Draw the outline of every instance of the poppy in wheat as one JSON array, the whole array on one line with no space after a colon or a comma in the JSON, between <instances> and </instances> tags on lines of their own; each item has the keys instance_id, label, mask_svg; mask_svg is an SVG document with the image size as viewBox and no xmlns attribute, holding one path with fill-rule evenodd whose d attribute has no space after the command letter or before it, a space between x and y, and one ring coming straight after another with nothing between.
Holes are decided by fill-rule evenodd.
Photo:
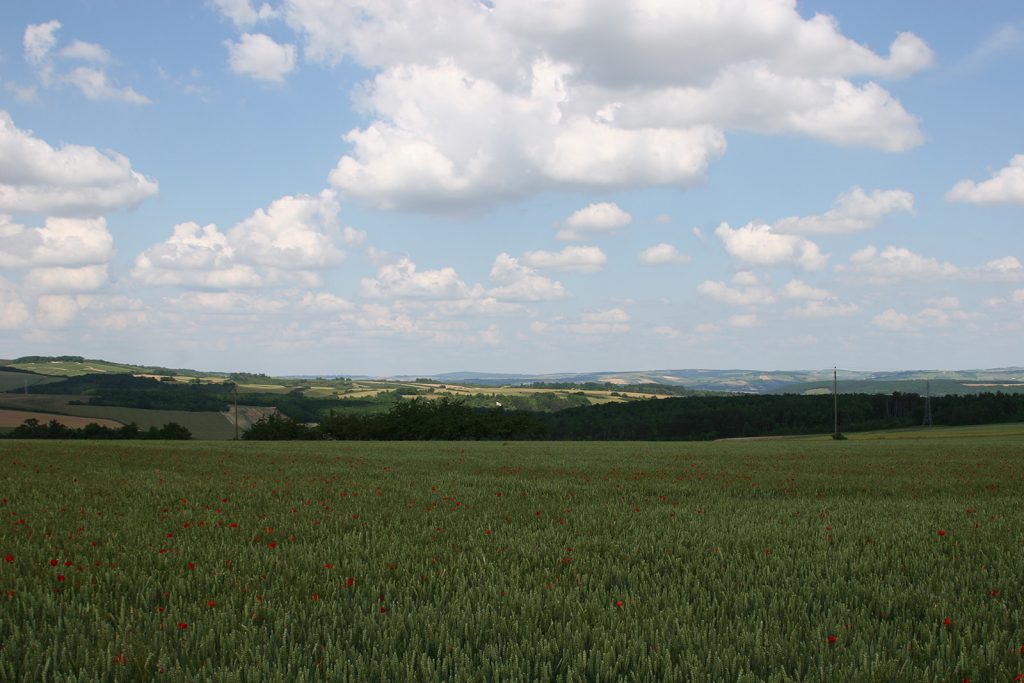
<instances>
[{"instance_id":1,"label":"poppy in wheat","mask_svg":"<svg viewBox=\"0 0 1024 683\"><path fill-rule=\"evenodd\" d=\"M63 575L57 575L57 581L59 582L64 582L66 577Z\"/></svg>"},{"instance_id":2,"label":"poppy in wheat","mask_svg":"<svg viewBox=\"0 0 1024 683\"><path fill-rule=\"evenodd\" d=\"M621 608L624 606L624 602L621 600L615 602L615 604L617 608Z\"/></svg>"},{"instance_id":3,"label":"poppy in wheat","mask_svg":"<svg viewBox=\"0 0 1024 683\"><path fill-rule=\"evenodd\" d=\"M127 662L124 655L119 655L114 657L114 664L117 665L123 665Z\"/></svg>"},{"instance_id":4,"label":"poppy in wheat","mask_svg":"<svg viewBox=\"0 0 1024 683\"><path fill-rule=\"evenodd\" d=\"M215 607L217 603L215 601L211 600L207 602L209 608Z\"/></svg>"},{"instance_id":5,"label":"poppy in wheat","mask_svg":"<svg viewBox=\"0 0 1024 683\"><path fill-rule=\"evenodd\" d=\"M1024 680L1024 673L1019 673L1013 680L1015 683Z\"/></svg>"},{"instance_id":6,"label":"poppy in wheat","mask_svg":"<svg viewBox=\"0 0 1024 683\"><path fill-rule=\"evenodd\" d=\"M15 558L12 554L6 554L3 560L7 563L13 563Z\"/></svg>"},{"instance_id":7,"label":"poppy in wheat","mask_svg":"<svg viewBox=\"0 0 1024 683\"><path fill-rule=\"evenodd\" d=\"M277 542L275 541L271 541L268 545L269 548L271 549L275 549L277 546Z\"/></svg>"},{"instance_id":8,"label":"poppy in wheat","mask_svg":"<svg viewBox=\"0 0 1024 683\"><path fill-rule=\"evenodd\" d=\"M58 566L59 563L57 559L51 559L50 561L50 565L54 567Z\"/></svg>"},{"instance_id":9,"label":"poppy in wheat","mask_svg":"<svg viewBox=\"0 0 1024 683\"><path fill-rule=\"evenodd\" d=\"M943 625L946 626L950 626L951 624L951 619L948 617L946 617L943 622Z\"/></svg>"},{"instance_id":10,"label":"poppy in wheat","mask_svg":"<svg viewBox=\"0 0 1024 683\"><path fill-rule=\"evenodd\" d=\"M333 569L334 567L334 565L330 563L325 563L324 566L325 569Z\"/></svg>"},{"instance_id":11,"label":"poppy in wheat","mask_svg":"<svg viewBox=\"0 0 1024 683\"><path fill-rule=\"evenodd\" d=\"M196 564L192 562L187 563L187 567L189 570L193 570L196 568Z\"/></svg>"},{"instance_id":12,"label":"poppy in wheat","mask_svg":"<svg viewBox=\"0 0 1024 683\"><path fill-rule=\"evenodd\" d=\"M383 606L381 606L379 610L382 614L386 612L386 608Z\"/></svg>"},{"instance_id":13,"label":"poppy in wheat","mask_svg":"<svg viewBox=\"0 0 1024 683\"><path fill-rule=\"evenodd\" d=\"M940 537L946 535L946 531L941 529L937 532Z\"/></svg>"},{"instance_id":14,"label":"poppy in wheat","mask_svg":"<svg viewBox=\"0 0 1024 683\"><path fill-rule=\"evenodd\" d=\"M319 599L319 597L317 593L314 593L312 596L312 600L314 601L318 601Z\"/></svg>"},{"instance_id":15,"label":"poppy in wheat","mask_svg":"<svg viewBox=\"0 0 1024 683\"><path fill-rule=\"evenodd\" d=\"M64 565L65 567L69 567L73 565L73 562L69 560L64 561Z\"/></svg>"},{"instance_id":16,"label":"poppy in wheat","mask_svg":"<svg viewBox=\"0 0 1024 683\"><path fill-rule=\"evenodd\" d=\"M829 634L827 638L829 644L835 644L837 641L837 636Z\"/></svg>"},{"instance_id":17,"label":"poppy in wheat","mask_svg":"<svg viewBox=\"0 0 1024 683\"><path fill-rule=\"evenodd\" d=\"M178 623L178 629L180 630L184 630L188 628L188 624L183 622L182 623Z\"/></svg>"},{"instance_id":18,"label":"poppy in wheat","mask_svg":"<svg viewBox=\"0 0 1024 683\"><path fill-rule=\"evenodd\" d=\"M346 583L347 587L351 587L354 585L355 579L351 577L349 577L346 581Z\"/></svg>"}]
</instances>

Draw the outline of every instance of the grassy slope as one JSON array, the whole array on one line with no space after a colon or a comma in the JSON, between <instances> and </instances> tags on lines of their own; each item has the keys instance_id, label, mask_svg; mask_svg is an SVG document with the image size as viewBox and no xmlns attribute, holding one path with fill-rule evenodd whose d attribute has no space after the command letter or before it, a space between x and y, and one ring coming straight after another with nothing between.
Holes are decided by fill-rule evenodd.
<instances>
[{"instance_id":1,"label":"grassy slope","mask_svg":"<svg viewBox=\"0 0 1024 683\"><path fill-rule=\"evenodd\" d=\"M9 391L22 389L27 382L31 392L33 387L50 383L61 381L61 376L48 376L4 371L0 369L0 393Z\"/></svg>"}]
</instances>

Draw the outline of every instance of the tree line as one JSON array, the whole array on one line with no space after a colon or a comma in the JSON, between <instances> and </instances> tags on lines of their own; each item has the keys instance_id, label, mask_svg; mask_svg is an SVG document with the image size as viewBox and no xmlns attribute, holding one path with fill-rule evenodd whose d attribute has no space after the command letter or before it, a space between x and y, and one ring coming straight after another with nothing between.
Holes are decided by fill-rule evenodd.
<instances>
[{"instance_id":1,"label":"tree line","mask_svg":"<svg viewBox=\"0 0 1024 683\"><path fill-rule=\"evenodd\" d=\"M90 423L80 428L69 427L55 420L44 423L31 417L10 432L6 437L13 439L83 439L116 440L144 439L157 440L187 440L192 438L191 431L178 423L170 422L159 428L152 426L144 432L136 423L130 423L118 428L111 428L95 423Z\"/></svg>"},{"instance_id":2,"label":"tree line","mask_svg":"<svg viewBox=\"0 0 1024 683\"><path fill-rule=\"evenodd\" d=\"M729 396L700 396L586 406L549 413L511 411L500 408L475 408L449 396L433 400L415 399L395 404L389 412L373 414L331 414L316 425L301 424L281 415L258 421L242 438L254 440L301 439L369 440L710 440L722 438L832 433L834 426L832 395L733 395ZM839 396L840 431L862 431L922 425L925 414L925 400L917 394L895 393L891 395L852 394ZM961 425L1024 421L1024 394L990 394L933 397L930 401L933 425Z\"/></svg>"}]
</instances>

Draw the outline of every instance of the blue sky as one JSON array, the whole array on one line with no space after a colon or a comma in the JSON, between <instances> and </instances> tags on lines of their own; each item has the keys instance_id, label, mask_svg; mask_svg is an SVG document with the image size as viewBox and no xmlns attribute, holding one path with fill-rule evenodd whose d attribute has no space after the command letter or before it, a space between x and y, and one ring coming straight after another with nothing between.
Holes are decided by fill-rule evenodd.
<instances>
[{"instance_id":1,"label":"blue sky","mask_svg":"<svg viewBox=\"0 0 1024 683\"><path fill-rule=\"evenodd\" d=\"M900 369L1023 366L1019 340L1024 327L1024 138L1021 127L1024 12L1019 3L857 2L619 0L439 1L427 4L405 0L157 0L137 4L104 0L42 0L5 6L0 31L0 355L69 354L200 368L288 373L390 374L456 371L542 372L700 367Z\"/></svg>"}]
</instances>

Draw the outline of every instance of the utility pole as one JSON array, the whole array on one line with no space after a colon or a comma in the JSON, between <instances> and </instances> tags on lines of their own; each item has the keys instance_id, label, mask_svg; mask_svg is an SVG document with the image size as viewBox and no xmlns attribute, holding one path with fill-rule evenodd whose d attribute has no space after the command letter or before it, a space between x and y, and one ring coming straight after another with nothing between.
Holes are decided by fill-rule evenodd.
<instances>
[{"instance_id":1,"label":"utility pole","mask_svg":"<svg viewBox=\"0 0 1024 683\"><path fill-rule=\"evenodd\" d=\"M834 431L833 438L838 440L839 436L838 406L837 377L837 366L834 366L834 383L833 387L834 407Z\"/></svg>"},{"instance_id":2,"label":"utility pole","mask_svg":"<svg viewBox=\"0 0 1024 683\"><path fill-rule=\"evenodd\" d=\"M234 415L235 435L234 439L237 441L239 438L238 408L238 400L237 383L233 384L234 402Z\"/></svg>"},{"instance_id":3,"label":"utility pole","mask_svg":"<svg viewBox=\"0 0 1024 683\"><path fill-rule=\"evenodd\" d=\"M929 427L933 426L930 393L930 380L926 380L926 390L925 411L923 425Z\"/></svg>"}]
</instances>

